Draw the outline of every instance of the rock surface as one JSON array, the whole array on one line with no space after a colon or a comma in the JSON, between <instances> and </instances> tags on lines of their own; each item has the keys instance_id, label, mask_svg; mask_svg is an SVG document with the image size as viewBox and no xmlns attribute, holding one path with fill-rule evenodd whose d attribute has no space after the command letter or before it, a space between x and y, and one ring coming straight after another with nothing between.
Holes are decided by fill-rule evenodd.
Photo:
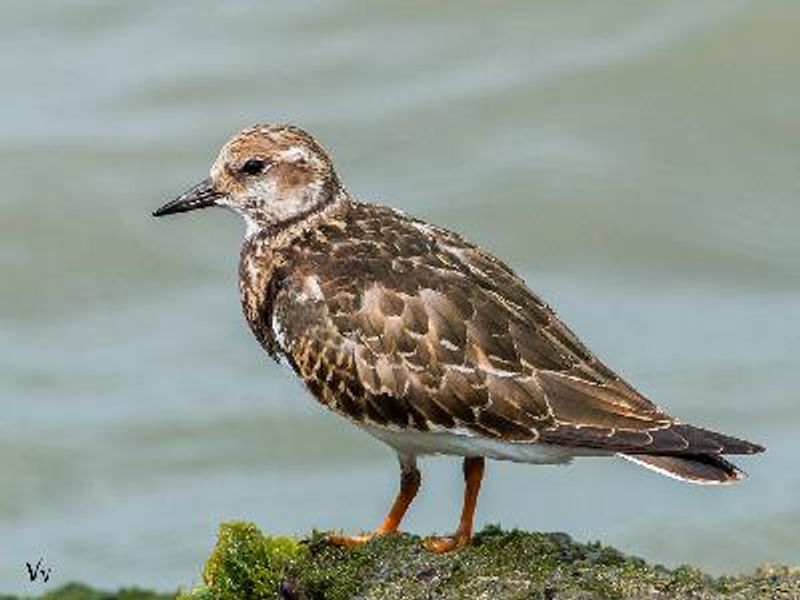
<instances>
[{"instance_id":1,"label":"rock surface","mask_svg":"<svg viewBox=\"0 0 800 600\"><path fill-rule=\"evenodd\" d=\"M783 567L762 567L754 575L713 578L689 566L672 569L652 565L600 544L578 544L565 535L505 531L490 526L477 535L473 545L455 553L437 556L423 549L420 539L406 534L387 537L356 548L335 548L322 535L317 533L304 540L263 535L252 523L234 522L221 525L218 541L203 571L203 584L178 594L178 600L245 600L268 599L297 600L392 600L419 599L434 600L477 599L496 600L683 599L800 600L800 570ZM75 583L42 596L41 600L173 600L176 595L163 595L137 590L103 593ZM0 600L16 600L1 594Z\"/></svg>"},{"instance_id":2,"label":"rock surface","mask_svg":"<svg viewBox=\"0 0 800 600\"><path fill-rule=\"evenodd\" d=\"M408 535L390 536L356 548L335 548L319 533L304 541L264 536L253 524L238 522L221 525L219 540L206 565L201 586L182 593L181 600L238 600L262 598L282 598L286 600L343 600L353 598L383 600L420 599L442 600L459 599L516 600L639 599L800 599L800 569L763 568L751 576L713 578L687 566L669 571L599 544L578 544L564 534L505 532L490 526L477 535L473 545L452 554L434 555L423 549L419 538Z\"/></svg>"}]
</instances>

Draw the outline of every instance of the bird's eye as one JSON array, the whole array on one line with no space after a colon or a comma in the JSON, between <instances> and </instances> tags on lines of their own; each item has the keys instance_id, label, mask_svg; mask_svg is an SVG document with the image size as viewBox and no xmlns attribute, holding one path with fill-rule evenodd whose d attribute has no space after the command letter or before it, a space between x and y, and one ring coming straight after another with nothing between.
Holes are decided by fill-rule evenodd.
<instances>
[{"instance_id":1,"label":"bird's eye","mask_svg":"<svg viewBox=\"0 0 800 600\"><path fill-rule=\"evenodd\" d=\"M263 159L253 158L248 160L241 166L240 171L248 175L255 175L260 173L265 169L266 163Z\"/></svg>"}]
</instances>

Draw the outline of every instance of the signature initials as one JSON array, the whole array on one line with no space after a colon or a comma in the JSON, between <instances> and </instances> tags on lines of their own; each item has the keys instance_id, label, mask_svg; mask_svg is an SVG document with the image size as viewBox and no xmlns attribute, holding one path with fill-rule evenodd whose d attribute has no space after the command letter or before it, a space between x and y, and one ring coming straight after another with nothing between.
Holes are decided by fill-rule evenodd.
<instances>
[{"instance_id":1,"label":"signature initials","mask_svg":"<svg viewBox=\"0 0 800 600\"><path fill-rule=\"evenodd\" d=\"M53 568L45 568L41 557L33 567L30 562L25 563L30 581L34 582L40 577L43 582L47 582L49 579Z\"/></svg>"}]
</instances>

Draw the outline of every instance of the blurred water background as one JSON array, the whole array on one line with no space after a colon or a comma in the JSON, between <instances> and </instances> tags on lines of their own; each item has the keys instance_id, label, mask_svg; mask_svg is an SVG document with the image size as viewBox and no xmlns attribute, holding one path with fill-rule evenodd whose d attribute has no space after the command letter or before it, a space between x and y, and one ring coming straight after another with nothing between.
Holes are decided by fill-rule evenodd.
<instances>
[{"instance_id":1,"label":"blurred water background","mask_svg":"<svg viewBox=\"0 0 800 600\"><path fill-rule=\"evenodd\" d=\"M322 410L255 345L240 314L235 275L242 227L229 213L207 212L156 223L148 212L205 175L218 147L232 132L258 121L291 121L312 130L329 149L352 193L379 199L468 235L510 261L609 364L677 416L767 444L769 454L739 461L752 477L732 489L687 486L614 460L585 460L567 468L490 463L477 522L567 532L582 541L598 539L666 565L694 563L720 574L752 569L764 560L800 564L800 470L797 466L800 315L800 3L732 0L658 3L606 2L322 2L4 2L0 38L0 591L38 593L42 583L29 583L23 563L41 558L54 569L48 587L77 579L100 585L134 584L169 589L196 581L221 519L251 519L272 533L305 533L314 527L364 530L379 522L396 489L396 463L391 451ZM451 458L423 462L425 485L405 524L413 532L449 531L460 509L460 466Z\"/></svg>"}]
</instances>

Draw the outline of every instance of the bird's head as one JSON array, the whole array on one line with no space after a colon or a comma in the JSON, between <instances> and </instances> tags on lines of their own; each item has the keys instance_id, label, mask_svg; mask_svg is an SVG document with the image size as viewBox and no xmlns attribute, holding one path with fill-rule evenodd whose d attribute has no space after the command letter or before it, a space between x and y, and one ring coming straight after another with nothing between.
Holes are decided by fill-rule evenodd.
<instances>
[{"instance_id":1,"label":"bird's head","mask_svg":"<svg viewBox=\"0 0 800 600\"><path fill-rule=\"evenodd\" d=\"M248 234L298 220L317 211L337 197L343 191L328 155L310 134L296 127L284 125L258 125L242 131L225 143L211 168L209 177L154 212L155 217L213 206L229 208L243 217L247 224Z\"/></svg>"}]
</instances>

